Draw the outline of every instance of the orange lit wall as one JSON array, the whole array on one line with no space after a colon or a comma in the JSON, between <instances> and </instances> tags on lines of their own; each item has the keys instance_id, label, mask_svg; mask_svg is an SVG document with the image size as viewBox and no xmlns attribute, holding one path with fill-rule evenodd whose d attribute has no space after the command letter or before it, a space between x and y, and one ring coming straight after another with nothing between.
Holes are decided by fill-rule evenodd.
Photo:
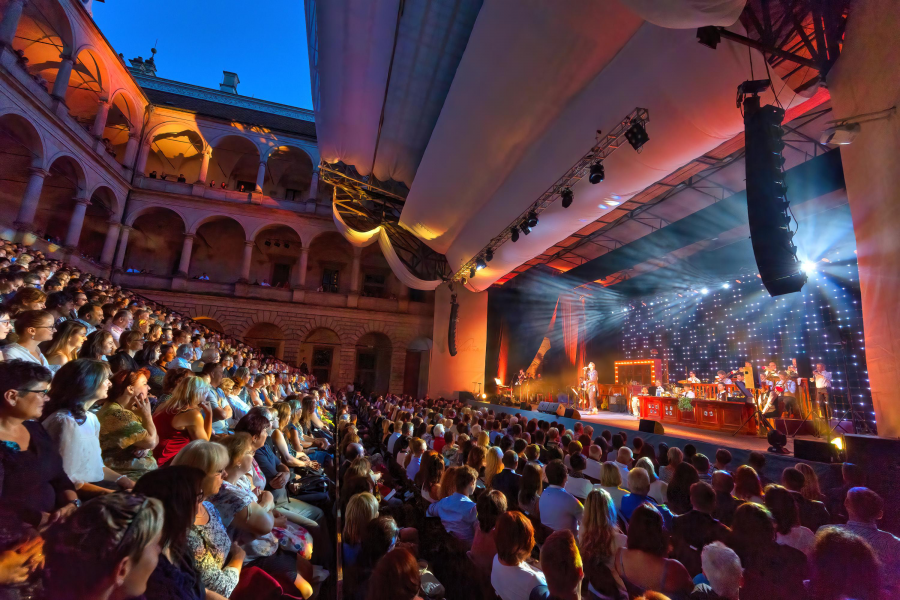
<instances>
[{"instance_id":1,"label":"orange lit wall","mask_svg":"<svg viewBox=\"0 0 900 600\"><path fill-rule=\"evenodd\" d=\"M429 375L428 393L433 398L442 397L456 397L459 391L475 391L476 387L472 382L479 382L484 390L485 355L487 331L487 308L488 296L487 292L475 293L456 285L459 305L459 318L457 330L457 356L450 356L448 346L448 324L450 308L450 291L445 283L437 288L435 296L434 327L432 356Z\"/></svg>"},{"instance_id":2,"label":"orange lit wall","mask_svg":"<svg viewBox=\"0 0 900 600\"><path fill-rule=\"evenodd\" d=\"M856 236L866 351L873 406L880 437L900 437L900 399L896 393L900 374L900 304L897 300L900 295L900 180L900 115L894 114L891 118L862 123L860 133L851 145L840 146L850 207ZM833 118L846 118L887 109L895 105L900 94L900 63L897 59L900 25L900 0L861 0L852 4L842 55L827 77L833 101Z\"/></svg>"}]
</instances>

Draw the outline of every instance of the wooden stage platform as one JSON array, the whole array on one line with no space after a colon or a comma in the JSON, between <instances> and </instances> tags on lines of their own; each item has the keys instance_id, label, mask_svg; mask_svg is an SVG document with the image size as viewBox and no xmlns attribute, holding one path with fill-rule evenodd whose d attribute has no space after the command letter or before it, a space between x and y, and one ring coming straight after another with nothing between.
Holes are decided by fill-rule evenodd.
<instances>
[{"instance_id":1,"label":"wooden stage platform","mask_svg":"<svg viewBox=\"0 0 900 600\"><path fill-rule=\"evenodd\" d=\"M508 414L548 421L556 421L571 429L577 421L594 427L594 438L605 429L615 432L626 431L630 440L639 435L644 441L657 446L661 442L680 447L692 442L713 463L716 450L724 447L733 454L733 467L746 464L750 451L766 452L766 464L765 474L770 480L779 481L783 469L795 465L799 461L793 457L793 439L788 437L787 449L792 454L782 455L767 452L769 446L765 438L741 433L733 436L728 432L698 428L664 422L665 434L639 433L639 420L629 413L617 413L602 411L597 414L582 414L580 419L569 419L552 414L523 410L513 406L507 406L469 401L470 405L480 408L487 408ZM812 465L821 479L823 489L840 485L841 480L840 465L803 461ZM816 440L811 436L798 436L797 439Z\"/></svg>"}]
</instances>

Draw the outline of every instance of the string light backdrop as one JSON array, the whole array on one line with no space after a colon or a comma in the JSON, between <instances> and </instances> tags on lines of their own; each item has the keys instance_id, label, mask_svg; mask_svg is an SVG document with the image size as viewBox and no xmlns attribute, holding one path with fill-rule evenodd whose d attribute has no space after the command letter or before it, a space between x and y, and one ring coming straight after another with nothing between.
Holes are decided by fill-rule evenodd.
<instances>
[{"instance_id":1,"label":"string light backdrop","mask_svg":"<svg viewBox=\"0 0 900 600\"><path fill-rule=\"evenodd\" d=\"M847 408L848 390L857 411L874 431L875 423L866 363L857 265L855 258L832 263L825 259L809 267L809 280L801 292L773 298L768 295L757 275L749 272L713 283L632 300L621 308L623 323L619 349L624 359L649 359L654 349L667 364L670 382L686 379L691 369L704 381L711 381L718 370L731 371L749 361L753 366L757 381L762 368L772 359L784 370L794 357L801 363L806 355L813 367L820 361L833 376L832 416L839 417Z\"/></svg>"}]
</instances>

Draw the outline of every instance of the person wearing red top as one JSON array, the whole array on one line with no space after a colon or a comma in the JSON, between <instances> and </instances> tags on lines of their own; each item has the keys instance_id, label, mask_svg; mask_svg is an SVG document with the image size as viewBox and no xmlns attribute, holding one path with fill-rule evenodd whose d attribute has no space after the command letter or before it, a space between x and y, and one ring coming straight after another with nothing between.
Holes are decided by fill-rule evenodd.
<instances>
[{"instance_id":1,"label":"person wearing red top","mask_svg":"<svg viewBox=\"0 0 900 600\"><path fill-rule=\"evenodd\" d=\"M212 410L207 401L207 384L198 377L188 376L181 381L167 400L158 406L153 416L153 421L160 441L154 451L159 466L163 466L191 441L198 439L209 440L212 433Z\"/></svg>"}]
</instances>

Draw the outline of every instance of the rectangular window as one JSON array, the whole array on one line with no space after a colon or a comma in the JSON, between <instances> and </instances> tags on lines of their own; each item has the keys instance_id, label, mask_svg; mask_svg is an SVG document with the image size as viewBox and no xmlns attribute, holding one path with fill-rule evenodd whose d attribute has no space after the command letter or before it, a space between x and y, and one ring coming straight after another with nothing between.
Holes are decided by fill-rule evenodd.
<instances>
[{"instance_id":1,"label":"rectangular window","mask_svg":"<svg viewBox=\"0 0 900 600\"><path fill-rule=\"evenodd\" d=\"M364 277L362 295L368 297L374 297L381 298L385 297L385 275L365 274Z\"/></svg>"},{"instance_id":2,"label":"rectangular window","mask_svg":"<svg viewBox=\"0 0 900 600\"><path fill-rule=\"evenodd\" d=\"M326 268L323 269L322 286L322 291L330 293L339 293L339 270Z\"/></svg>"}]
</instances>

